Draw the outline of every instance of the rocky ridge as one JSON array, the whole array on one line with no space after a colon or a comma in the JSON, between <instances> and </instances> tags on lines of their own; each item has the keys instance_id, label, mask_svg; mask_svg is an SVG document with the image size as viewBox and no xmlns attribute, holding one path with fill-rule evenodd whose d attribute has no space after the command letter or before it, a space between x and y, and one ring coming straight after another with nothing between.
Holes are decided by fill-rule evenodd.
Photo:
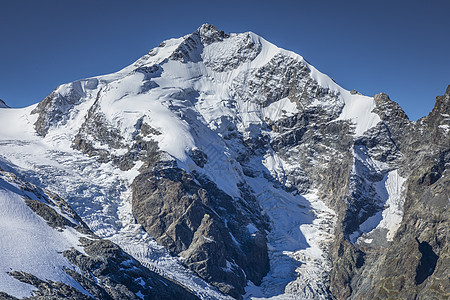
<instances>
[{"instance_id":1,"label":"rocky ridge","mask_svg":"<svg viewBox=\"0 0 450 300\"><path fill-rule=\"evenodd\" d=\"M14 263L6 274L17 280L33 287L31 296L25 297L27 299L91 299L138 299L142 297L150 297L154 299L180 298L187 299L198 299L190 291L166 278L160 276L147 269L111 241L101 239L95 235L69 205L56 194L36 186L19 178L14 174L0 169L0 188L5 192L1 194L1 201L16 211L20 209L8 195L10 191L24 202L32 212L44 220L48 226L67 236L73 234L68 228L75 229L77 243L60 253L70 264L60 266L60 272L65 272L70 281L61 277L61 281L39 278L39 274L46 276L38 269L29 272L14 268ZM18 299L4 291L0 295L2 299ZM8 257L14 254L7 247L2 254ZM37 249L38 253L43 246L37 244L28 246ZM34 229L35 236L41 234L40 229L37 225ZM9 267L8 261L4 261L1 268ZM21 249L22 255L26 252L32 249ZM47 241L41 241L45 243L52 243ZM16 293L12 287L12 293Z\"/></svg>"},{"instance_id":2,"label":"rocky ridge","mask_svg":"<svg viewBox=\"0 0 450 300\"><path fill-rule=\"evenodd\" d=\"M375 97L378 107L383 107L386 115L382 117L391 129L393 140L402 154L398 163L399 171L405 179L404 188L403 218L391 242L375 246L361 245L364 250L366 262L361 271L352 280L352 299L367 298L444 299L449 296L449 280L446 273L449 263L448 234L449 230L448 211L450 198L448 176L450 141L447 130L449 123L450 85L444 95L437 97L435 106L430 114L414 123L409 121L401 109L384 94ZM381 248L385 254L379 255Z\"/></svg>"}]
</instances>

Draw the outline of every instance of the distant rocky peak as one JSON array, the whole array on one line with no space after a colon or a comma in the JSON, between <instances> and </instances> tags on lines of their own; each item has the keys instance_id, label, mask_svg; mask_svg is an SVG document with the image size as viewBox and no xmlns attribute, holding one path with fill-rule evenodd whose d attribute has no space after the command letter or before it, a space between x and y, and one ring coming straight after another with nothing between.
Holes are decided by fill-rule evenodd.
<instances>
[{"instance_id":1,"label":"distant rocky peak","mask_svg":"<svg viewBox=\"0 0 450 300\"><path fill-rule=\"evenodd\" d=\"M9 108L8 104L7 106L6 104L3 100L0 99L0 108Z\"/></svg>"},{"instance_id":2,"label":"distant rocky peak","mask_svg":"<svg viewBox=\"0 0 450 300\"><path fill-rule=\"evenodd\" d=\"M396 102L391 100L387 94L383 93L378 94L374 95L374 99L376 106L376 111L381 118L381 119L385 121L389 120L393 121L393 119L399 121L409 121L408 117L401 107Z\"/></svg>"},{"instance_id":3,"label":"distant rocky peak","mask_svg":"<svg viewBox=\"0 0 450 300\"><path fill-rule=\"evenodd\" d=\"M430 143L437 145L448 145L449 139L448 139L450 131L450 85L449 85L444 95L436 97L436 101L435 105L429 115L419 120L418 123L424 127L421 128L421 132L426 134L431 139Z\"/></svg>"},{"instance_id":4,"label":"distant rocky peak","mask_svg":"<svg viewBox=\"0 0 450 300\"><path fill-rule=\"evenodd\" d=\"M441 114L442 113L448 114L450 111L450 85L449 85L446 90L445 94L442 96L440 96L436 97L436 102L435 106L433 110L440 110Z\"/></svg>"}]
</instances>

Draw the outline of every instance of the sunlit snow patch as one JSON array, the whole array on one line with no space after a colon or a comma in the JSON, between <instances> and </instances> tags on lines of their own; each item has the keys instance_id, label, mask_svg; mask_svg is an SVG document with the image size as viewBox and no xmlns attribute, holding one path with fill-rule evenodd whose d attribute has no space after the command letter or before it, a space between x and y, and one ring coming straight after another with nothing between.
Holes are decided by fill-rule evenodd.
<instances>
[{"instance_id":1,"label":"sunlit snow patch","mask_svg":"<svg viewBox=\"0 0 450 300\"><path fill-rule=\"evenodd\" d=\"M370 217L360 225L358 230L353 233L349 236L351 241L354 242L365 232L365 236L370 236L378 229L387 229L386 238L387 241L392 241L394 236L400 225L403 217L404 191L404 182L407 180L399 175L397 170L393 170L386 175L383 180L377 183L377 194L381 197L384 202L384 209L378 212L374 215ZM366 243L371 243L373 239L361 237L360 239Z\"/></svg>"}]
</instances>

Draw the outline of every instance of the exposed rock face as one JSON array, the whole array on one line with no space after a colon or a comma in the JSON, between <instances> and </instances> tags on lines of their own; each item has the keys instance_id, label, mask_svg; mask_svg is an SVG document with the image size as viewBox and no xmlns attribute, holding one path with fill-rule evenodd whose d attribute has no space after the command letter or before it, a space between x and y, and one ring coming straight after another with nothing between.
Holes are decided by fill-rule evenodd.
<instances>
[{"instance_id":1,"label":"exposed rock face","mask_svg":"<svg viewBox=\"0 0 450 300\"><path fill-rule=\"evenodd\" d=\"M398 168L403 177L407 178L403 186L403 218L392 240L386 241L381 230L373 232L354 244L342 241L339 248L335 250L335 268L332 284L333 292L337 298L342 299L349 297L353 299L444 299L449 297L449 280L445 270L449 264L448 234L449 230L449 182L447 177L449 162L450 141L447 132L449 108L450 90L448 88L446 94L437 98L436 105L431 113L414 124L409 121L402 110L384 94L376 95L377 111L383 120L383 131L386 138L381 140L378 131L375 143L370 143L366 140L360 140L377 160L385 162L389 168ZM380 145L390 145L382 150ZM355 217L349 218L349 222L354 221Z\"/></svg>"},{"instance_id":2,"label":"exposed rock face","mask_svg":"<svg viewBox=\"0 0 450 300\"><path fill-rule=\"evenodd\" d=\"M450 86L444 96L438 97L435 107L428 117L412 123L401 108L384 93L368 98L355 91L346 91L295 54L278 48L252 33L227 34L206 23L189 36L166 41L130 66L116 73L61 86L39 104L33 113L39 114L34 128L42 136L67 128L67 145L133 179L125 191L132 195L131 208L134 219L143 229L194 273L226 294L238 299L242 298L283 296L304 299L398 299L446 299L450 285L446 271L449 265L448 225L450 144ZM63 252L70 262L81 269L82 273L70 273L87 291L99 298L133 298L139 292L156 298L191 297L183 288L169 282L171 293L151 280L138 287L135 278L158 278L111 242L93 238L81 240L86 254L74 249ZM55 229L77 226L42 203L29 200L28 204ZM102 207L92 206L82 212L92 218ZM129 225L122 219L115 222L118 231ZM26 274L14 273L17 277L42 283Z\"/></svg>"},{"instance_id":3,"label":"exposed rock face","mask_svg":"<svg viewBox=\"0 0 450 300\"><path fill-rule=\"evenodd\" d=\"M43 136L47 134L50 126L60 125L64 125L70 117L68 113L75 105L79 104L83 96L85 96L85 92L80 81L71 84L71 88L58 93L58 88L54 91L38 104L38 105L32 113L38 114L38 118L35 124L35 128L37 133ZM99 82L95 79L91 79L85 82L85 85L90 88L95 88Z\"/></svg>"},{"instance_id":4,"label":"exposed rock face","mask_svg":"<svg viewBox=\"0 0 450 300\"><path fill-rule=\"evenodd\" d=\"M112 126L104 116L99 107L98 101L100 96L100 92L99 90L95 101L88 111L87 118L80 128L73 142L73 148L82 151L88 155L98 157L100 161L105 162L110 161L110 151L123 147L122 138L119 131ZM108 150L100 148L100 149L94 147L91 141L99 141L101 146L107 146Z\"/></svg>"},{"instance_id":5,"label":"exposed rock face","mask_svg":"<svg viewBox=\"0 0 450 300\"><path fill-rule=\"evenodd\" d=\"M133 182L133 212L138 222L142 224L146 230L173 253L185 258L185 264L202 277L208 279L222 291L239 299L246 284L246 278L259 285L262 278L269 270L266 240L264 232L267 227L255 202L255 208L249 205L249 200L238 202L217 188L214 183L200 176L195 178L181 169L175 168L160 168L156 166L141 173ZM255 234L251 234L246 227L252 220L259 230Z\"/></svg>"}]
</instances>

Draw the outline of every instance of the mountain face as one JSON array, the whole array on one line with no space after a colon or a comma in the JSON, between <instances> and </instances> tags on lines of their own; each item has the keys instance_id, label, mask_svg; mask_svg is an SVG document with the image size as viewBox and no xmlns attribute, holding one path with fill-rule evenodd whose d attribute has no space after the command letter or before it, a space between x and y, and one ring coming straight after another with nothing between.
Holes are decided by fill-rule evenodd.
<instances>
[{"instance_id":1,"label":"mountain face","mask_svg":"<svg viewBox=\"0 0 450 300\"><path fill-rule=\"evenodd\" d=\"M63 197L102 246L91 247L91 238L81 238L66 255L64 264L71 264L84 270L73 278L91 279L83 266L89 263L77 258L97 254L92 248L104 248L102 261L127 262L139 270L141 278L164 275L174 288L152 290L163 297L176 298L170 291L193 297L183 286L202 299L251 299L281 297L285 299L375 299L379 298L412 299L445 299L450 294L448 230L450 139L450 86L444 96L437 97L433 112L416 122L410 121L402 109L384 93L369 97L343 89L296 54L276 47L253 33L227 34L206 23L190 35L165 41L131 65L116 73L82 80L60 86L38 104L24 109L0 109L0 156L14 172L32 184L54 191ZM127 275L106 275L127 287L128 297L144 297L145 291L123 283L139 277L131 273ZM93 297L103 297L82 286ZM8 293L5 286L0 283L0 290ZM99 289L112 295L100 284Z\"/></svg>"}]
</instances>

